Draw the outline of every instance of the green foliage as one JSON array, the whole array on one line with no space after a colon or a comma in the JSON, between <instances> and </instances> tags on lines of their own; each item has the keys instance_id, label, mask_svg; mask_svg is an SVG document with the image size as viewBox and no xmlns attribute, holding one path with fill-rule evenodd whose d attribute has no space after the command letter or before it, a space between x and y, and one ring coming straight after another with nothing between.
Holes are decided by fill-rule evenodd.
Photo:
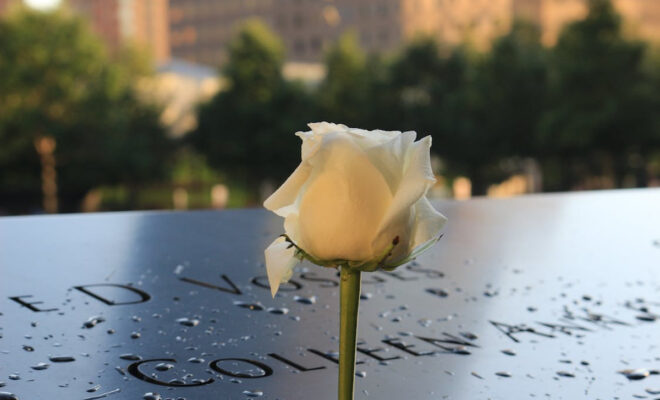
<instances>
[{"instance_id":1,"label":"green foliage","mask_svg":"<svg viewBox=\"0 0 660 400\"><path fill-rule=\"evenodd\" d=\"M140 49L127 48L111 59L83 22L61 12L52 14L21 11L0 22L0 198L4 206L14 196L29 208L39 203L40 166L33 142L39 136L53 136L57 142L56 157L61 198L71 210L89 189L102 186L112 194L118 208L131 203L141 207L171 203L171 187L152 183L140 199L134 188L168 176L176 186L190 188L191 204L204 205L209 202L209 187L221 180L230 187L232 205L256 204L262 183L281 183L299 163L299 139L292 133L306 129L306 122L325 120L368 129L416 130L420 136L433 135L433 152L442 159L448 176L467 175L473 182L473 193L484 194L489 184L502 180L526 158L535 158L543 168L545 190L570 190L595 177L612 177L618 187L631 180L645 186L649 173L660 174L660 51L651 54L645 44L622 34L621 19L608 0L590 0L587 18L565 26L554 49L541 46L539 28L518 20L507 34L495 39L489 52L477 53L465 45L450 49L428 37L418 37L392 55L364 54L354 33L348 32L329 48L324 59L327 74L316 88L285 80L282 71L285 56L283 43L262 23L251 19L240 29L228 47L228 60L221 70L225 88L198 109L198 127L185 138L174 162L167 162L172 144L165 140L156 108L139 102L132 88L137 78L152 72Z\"/></svg>"},{"instance_id":2,"label":"green foliage","mask_svg":"<svg viewBox=\"0 0 660 400\"><path fill-rule=\"evenodd\" d=\"M364 107L368 108L371 101L369 87L370 83L366 68L367 59L357 41L357 37L352 31L341 36L334 46L330 48L325 57L326 76L319 88L317 96L321 114L321 119L353 126L367 126L368 122Z\"/></svg>"},{"instance_id":3,"label":"green foliage","mask_svg":"<svg viewBox=\"0 0 660 400\"><path fill-rule=\"evenodd\" d=\"M253 194L256 200L258 185L267 180L282 181L299 162L299 139L292 133L305 128L305 124L313 120L313 106L309 95L300 84L286 81L282 75L283 46L265 26L255 21L251 21L243 27L229 47L229 59L223 71L229 87L219 93L209 102L200 106L198 127L190 136L190 141L199 152L205 155L210 165L247 184L255 190Z\"/></svg>"},{"instance_id":4,"label":"green foliage","mask_svg":"<svg viewBox=\"0 0 660 400\"><path fill-rule=\"evenodd\" d=\"M453 66L449 70L454 72L450 80L455 86L447 88L449 98L444 116L449 152L445 156L453 173L466 175L470 177L474 194L485 195L489 183L504 179L511 171L501 168L501 160L533 156L536 152L536 135L538 122L544 112L547 84L546 52L540 42L540 34L537 27L518 21L507 34L496 39L489 53L475 56L466 51L455 51L447 63Z\"/></svg>"},{"instance_id":5,"label":"green foliage","mask_svg":"<svg viewBox=\"0 0 660 400\"><path fill-rule=\"evenodd\" d=\"M547 54L540 41L540 33L538 27L518 20L509 33L495 40L492 49L480 65L475 84L478 94L478 120L480 124L479 131L486 134L482 139L486 141L488 150L498 157L530 156L535 154L537 150L535 145L537 126L546 106L545 102L547 91Z\"/></svg>"},{"instance_id":6,"label":"green foliage","mask_svg":"<svg viewBox=\"0 0 660 400\"><path fill-rule=\"evenodd\" d=\"M565 175L571 175L572 179L562 182L562 186L573 186L578 175L576 168L582 169L581 174L599 174L604 170L613 168L619 185L628 166L626 160L632 152L642 154L654 144L658 146L657 119L658 95L644 67L646 47L643 43L625 37L622 32L622 21L609 0L591 0L588 16L583 20L568 25L561 34L550 61L550 106L541 123L538 139L549 154L560 154L569 161L569 168L565 170Z\"/></svg>"},{"instance_id":7,"label":"green foliage","mask_svg":"<svg viewBox=\"0 0 660 400\"><path fill-rule=\"evenodd\" d=\"M40 200L40 163L33 144L36 138L44 136L54 137L56 143L55 158L57 163L58 189L64 210L76 210L84 194L96 186L121 182L133 185L162 176L169 146L158 120L159 110L140 103L132 89L136 71L114 62L107 55L101 42L89 30L83 21L60 11L51 14L26 10L19 10L0 22L0 92L0 189L4 201L10 203L13 196L22 198L20 207L36 207Z\"/></svg>"},{"instance_id":8,"label":"green foliage","mask_svg":"<svg viewBox=\"0 0 660 400\"><path fill-rule=\"evenodd\" d=\"M228 80L232 91L257 101L269 101L274 93L273 88L281 84L282 78L281 72L284 60L284 48L282 43L270 29L258 20L250 20L244 24L242 28L228 46L229 61L223 70L225 76Z\"/></svg>"}]
</instances>

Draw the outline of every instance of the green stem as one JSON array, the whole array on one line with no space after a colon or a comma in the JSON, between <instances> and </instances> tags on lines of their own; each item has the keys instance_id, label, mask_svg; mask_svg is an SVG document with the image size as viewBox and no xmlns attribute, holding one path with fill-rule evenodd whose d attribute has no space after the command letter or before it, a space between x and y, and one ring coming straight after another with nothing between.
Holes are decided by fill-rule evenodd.
<instances>
[{"instance_id":1,"label":"green stem","mask_svg":"<svg viewBox=\"0 0 660 400\"><path fill-rule=\"evenodd\" d=\"M346 266L341 266L340 304L340 337L338 400L354 400L354 388L358 315L359 302L361 282L361 272L350 268Z\"/></svg>"}]
</instances>

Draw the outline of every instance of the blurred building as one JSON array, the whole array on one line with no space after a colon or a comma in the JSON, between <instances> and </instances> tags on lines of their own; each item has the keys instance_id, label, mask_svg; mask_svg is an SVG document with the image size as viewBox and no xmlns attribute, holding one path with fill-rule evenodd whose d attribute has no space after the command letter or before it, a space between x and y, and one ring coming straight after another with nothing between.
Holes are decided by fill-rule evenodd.
<instances>
[{"instance_id":1,"label":"blurred building","mask_svg":"<svg viewBox=\"0 0 660 400\"><path fill-rule=\"evenodd\" d=\"M171 137L178 137L183 135L196 127L197 123L197 114L196 110L199 104L209 100L212 96L216 94L223 84L216 70L210 67L205 66L174 59L159 66L153 76L143 78L138 85L138 91L145 99L163 106L163 112L161 116L161 121L168 129Z\"/></svg>"},{"instance_id":2,"label":"blurred building","mask_svg":"<svg viewBox=\"0 0 660 400\"><path fill-rule=\"evenodd\" d=\"M423 33L438 37L441 41L456 44L468 37L483 42L509 28L511 17L511 0L266 0L231 0L219 1L197 0L170 0L170 36L172 55L191 61L215 65L224 62L224 48L238 25L250 17L260 17L282 38L288 51L288 59L296 61L320 61L325 47L348 30L353 30L358 36L363 47L368 51L386 51L395 49L404 42L418 34Z\"/></svg>"},{"instance_id":3,"label":"blurred building","mask_svg":"<svg viewBox=\"0 0 660 400\"><path fill-rule=\"evenodd\" d=\"M569 22L585 17L588 10L588 0L513 0L513 14L519 18L531 21L539 25L541 29L543 42L548 45L554 45L564 25ZM615 7L624 17L626 30L632 34L650 41L660 41L660 0L612 0Z\"/></svg>"},{"instance_id":4,"label":"blurred building","mask_svg":"<svg viewBox=\"0 0 660 400\"><path fill-rule=\"evenodd\" d=\"M21 0L0 0L0 16L4 14L7 10L9 10L11 4L17 3Z\"/></svg>"},{"instance_id":5,"label":"blurred building","mask_svg":"<svg viewBox=\"0 0 660 400\"><path fill-rule=\"evenodd\" d=\"M368 51L386 51L394 49L407 40L419 34L432 35L442 42L452 45L468 40L478 47L486 47L493 38L507 31L516 17L536 22L541 27L544 43L553 44L564 24L585 16L588 0L225 0L221 1L203 0L170 0L170 41L172 55L194 62L217 65L224 61L224 49L238 24L252 17L262 18L283 39L288 51L288 59L295 61L320 61L325 47L345 31L352 30L356 32L363 47ZM615 7L624 15L627 25L635 33L650 40L660 40L660 0L614 0Z\"/></svg>"},{"instance_id":6,"label":"blurred building","mask_svg":"<svg viewBox=\"0 0 660 400\"><path fill-rule=\"evenodd\" d=\"M346 31L352 30L357 34L363 48L370 52L395 50L403 43L419 34L431 35L446 44L455 45L467 40L479 48L486 48L493 38L506 32L515 18L530 20L540 26L544 44L554 44L563 26L567 23L585 16L589 0L63 0L89 20L94 30L114 49L127 41L144 45L150 48L157 63L167 62L171 56L202 64L217 66L225 60L225 47L238 26L249 18L257 17L265 21L283 40L287 49L288 60L299 62L319 62L322 58L324 49ZM618 11L624 16L628 32L649 40L660 41L660 0L612 0ZM0 15L12 4L21 0L0 0Z\"/></svg>"},{"instance_id":7,"label":"blurred building","mask_svg":"<svg viewBox=\"0 0 660 400\"><path fill-rule=\"evenodd\" d=\"M168 9L169 0L66 0L70 7L75 11L80 13L88 19L93 29L101 36L111 49L117 49L122 43L131 42L145 47L150 50L155 61L159 63L169 60L170 54Z\"/></svg>"}]
</instances>

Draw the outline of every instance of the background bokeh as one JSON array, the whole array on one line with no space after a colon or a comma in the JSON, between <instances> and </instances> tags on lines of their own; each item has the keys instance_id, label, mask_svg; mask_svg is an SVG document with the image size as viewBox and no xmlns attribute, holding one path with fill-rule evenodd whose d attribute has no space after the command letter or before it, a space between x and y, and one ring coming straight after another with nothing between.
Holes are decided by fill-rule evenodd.
<instances>
[{"instance_id":1,"label":"background bokeh","mask_svg":"<svg viewBox=\"0 0 660 400\"><path fill-rule=\"evenodd\" d=\"M324 120L368 129L409 130L433 137L433 161L438 180L431 196L463 199L480 195L503 197L536 192L660 186L660 0L53 0L0 0L0 215L114 210L255 207L286 178L299 162L299 139L293 135L311 122Z\"/></svg>"}]
</instances>

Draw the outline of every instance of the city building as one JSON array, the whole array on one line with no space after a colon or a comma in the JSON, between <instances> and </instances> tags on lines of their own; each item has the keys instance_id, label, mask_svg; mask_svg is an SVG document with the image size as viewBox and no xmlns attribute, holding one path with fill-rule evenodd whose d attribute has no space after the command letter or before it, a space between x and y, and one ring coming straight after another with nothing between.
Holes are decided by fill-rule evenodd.
<instances>
[{"instance_id":1,"label":"city building","mask_svg":"<svg viewBox=\"0 0 660 400\"><path fill-rule=\"evenodd\" d=\"M467 40L478 48L487 48L493 38L506 32L515 18L530 20L540 26L544 43L552 46L565 23L584 17L589 0L222 0L170 0L170 40L172 55L189 61L213 65L221 64L226 56L224 49L239 24L252 17L261 18L281 37L286 46L289 61L317 62L322 59L324 49L344 32L351 30L357 34L363 48L371 52L392 50L419 34L432 35L445 44L454 45ZM660 0L614 0L615 7L624 15L627 30L648 40L660 40Z\"/></svg>"},{"instance_id":2,"label":"city building","mask_svg":"<svg viewBox=\"0 0 660 400\"><path fill-rule=\"evenodd\" d=\"M547 45L554 45L563 27L566 23L585 17L588 9L588 0L513 0L513 15L536 23L541 29L543 42ZM626 32L644 39L656 42L660 41L660 0L613 0L614 5L624 18Z\"/></svg>"},{"instance_id":3,"label":"city building","mask_svg":"<svg viewBox=\"0 0 660 400\"><path fill-rule=\"evenodd\" d=\"M354 31L366 51L373 52L394 50L407 40L421 34L432 35L447 43L456 44L468 37L482 44L491 37L506 31L511 21L510 0L324 0L231 0L219 1L197 0L170 0L170 42L173 56L195 62L216 65L224 61L226 44L231 38L237 26L249 18L257 17L265 21L282 38L287 49L288 59L296 61L317 62L322 59L324 49L346 31Z\"/></svg>"},{"instance_id":4,"label":"city building","mask_svg":"<svg viewBox=\"0 0 660 400\"><path fill-rule=\"evenodd\" d=\"M0 16L1 16L7 12L10 8L12 6L15 4L20 2L20 0L0 0Z\"/></svg>"},{"instance_id":5,"label":"city building","mask_svg":"<svg viewBox=\"0 0 660 400\"><path fill-rule=\"evenodd\" d=\"M68 5L76 12L80 13L88 19L92 28L108 45L112 49L116 49L124 43L134 43L149 49L156 63L166 62L170 57L168 6L169 0L67 0Z\"/></svg>"},{"instance_id":6,"label":"city building","mask_svg":"<svg viewBox=\"0 0 660 400\"><path fill-rule=\"evenodd\" d=\"M192 62L215 66L224 63L226 55L225 48L239 25L249 18L261 18L282 38L287 50L287 60L297 62L320 62L326 48L346 31L354 31L364 49L369 52L391 51L420 34L430 35L449 45L455 45L467 40L478 48L487 48L493 38L506 32L516 18L532 21L541 28L543 42L548 45L554 44L565 23L584 17L589 0L62 0L89 20L92 27L113 50L126 42L134 42L150 48L158 65L173 57ZM652 41L660 41L660 0L613 0L614 5L624 17L627 32ZM12 4L21 0L0 0L0 15Z\"/></svg>"}]
</instances>

